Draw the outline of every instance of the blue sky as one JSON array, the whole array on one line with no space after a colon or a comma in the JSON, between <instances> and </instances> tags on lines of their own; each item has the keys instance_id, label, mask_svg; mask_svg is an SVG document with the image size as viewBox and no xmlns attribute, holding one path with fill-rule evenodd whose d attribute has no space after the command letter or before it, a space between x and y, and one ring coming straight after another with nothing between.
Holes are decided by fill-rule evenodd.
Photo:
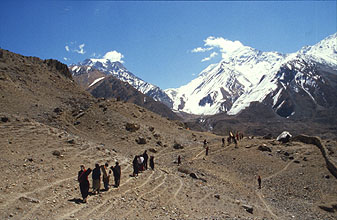
<instances>
[{"instance_id":1,"label":"blue sky","mask_svg":"<svg viewBox=\"0 0 337 220\"><path fill-rule=\"evenodd\" d=\"M76 63L87 58L100 58L110 51L115 51L114 55L119 55L127 69L139 77L164 89L181 86L192 80L205 68L210 64L220 61L221 57L220 52L208 61L200 62L205 58L210 56L212 52L192 53L193 49L204 46L204 41L211 36L240 42L245 45L264 51L276 51L284 53L290 53L299 50L302 46L315 44L326 37L336 32L336 1L212 1L189 1L185 2L171 1L150 1L144 2L126 1L24 1L6 0L0 2L0 47L18 53L29 56L36 56L43 59L52 58L57 59L67 64Z\"/></svg>"}]
</instances>

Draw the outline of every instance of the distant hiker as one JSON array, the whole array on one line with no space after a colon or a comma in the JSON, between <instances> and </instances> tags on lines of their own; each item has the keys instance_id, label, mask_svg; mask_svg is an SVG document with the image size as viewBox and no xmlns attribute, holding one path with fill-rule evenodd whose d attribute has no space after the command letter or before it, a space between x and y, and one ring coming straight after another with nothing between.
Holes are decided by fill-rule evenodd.
<instances>
[{"instance_id":1,"label":"distant hiker","mask_svg":"<svg viewBox=\"0 0 337 220\"><path fill-rule=\"evenodd\" d=\"M119 187L120 183L121 171L121 169L118 162L116 162L115 167L111 167L111 168L113 172L115 184L115 187Z\"/></svg>"},{"instance_id":2,"label":"distant hiker","mask_svg":"<svg viewBox=\"0 0 337 220\"><path fill-rule=\"evenodd\" d=\"M208 156L209 147L207 145L206 148L206 156Z\"/></svg>"},{"instance_id":3,"label":"distant hiker","mask_svg":"<svg viewBox=\"0 0 337 220\"><path fill-rule=\"evenodd\" d=\"M149 163L152 170L154 170L154 156L150 156L150 158Z\"/></svg>"},{"instance_id":4,"label":"distant hiker","mask_svg":"<svg viewBox=\"0 0 337 220\"><path fill-rule=\"evenodd\" d=\"M229 139L229 144L228 145L233 141L235 145L236 148L237 146L237 141L235 137L231 131L229 133L229 137L228 141Z\"/></svg>"},{"instance_id":5,"label":"distant hiker","mask_svg":"<svg viewBox=\"0 0 337 220\"><path fill-rule=\"evenodd\" d=\"M93 194L96 194L96 191L99 195L100 191L100 179L101 173L99 164L95 164L95 168L94 168L92 173L93 185Z\"/></svg>"},{"instance_id":6,"label":"distant hiker","mask_svg":"<svg viewBox=\"0 0 337 220\"><path fill-rule=\"evenodd\" d=\"M236 140L239 140L239 132L237 130L236 135Z\"/></svg>"},{"instance_id":7,"label":"distant hiker","mask_svg":"<svg viewBox=\"0 0 337 220\"><path fill-rule=\"evenodd\" d=\"M225 138L222 138L222 147L224 147L225 143Z\"/></svg>"},{"instance_id":8,"label":"distant hiker","mask_svg":"<svg viewBox=\"0 0 337 220\"><path fill-rule=\"evenodd\" d=\"M178 167L181 163L181 158L179 154L178 157Z\"/></svg>"},{"instance_id":9,"label":"distant hiker","mask_svg":"<svg viewBox=\"0 0 337 220\"><path fill-rule=\"evenodd\" d=\"M206 138L203 143L204 145L205 148L207 144Z\"/></svg>"},{"instance_id":10,"label":"distant hiker","mask_svg":"<svg viewBox=\"0 0 337 220\"><path fill-rule=\"evenodd\" d=\"M148 166L148 160L149 156L148 158L147 150L145 150L142 156L143 156L144 160L144 164L143 162L145 170L147 170Z\"/></svg>"},{"instance_id":11,"label":"distant hiker","mask_svg":"<svg viewBox=\"0 0 337 220\"><path fill-rule=\"evenodd\" d=\"M235 148L237 148L237 141L234 136L233 140L235 145Z\"/></svg>"},{"instance_id":12,"label":"distant hiker","mask_svg":"<svg viewBox=\"0 0 337 220\"><path fill-rule=\"evenodd\" d=\"M89 193L90 184L88 178L88 177L92 170L89 168L86 170L83 164L79 167L82 169L78 172L78 181L79 181L81 196L82 194L83 203L86 203L87 201L87 197Z\"/></svg>"},{"instance_id":13,"label":"distant hiker","mask_svg":"<svg viewBox=\"0 0 337 220\"><path fill-rule=\"evenodd\" d=\"M258 180L259 189L261 189L261 177L259 175L257 180Z\"/></svg>"},{"instance_id":14,"label":"distant hiker","mask_svg":"<svg viewBox=\"0 0 337 220\"><path fill-rule=\"evenodd\" d=\"M138 156L137 161L138 159L138 163L139 171L144 171L144 157L142 156Z\"/></svg>"},{"instance_id":15,"label":"distant hiker","mask_svg":"<svg viewBox=\"0 0 337 220\"><path fill-rule=\"evenodd\" d=\"M138 168L138 156L135 156L132 163L133 163L133 176L138 176L139 169Z\"/></svg>"},{"instance_id":16,"label":"distant hiker","mask_svg":"<svg viewBox=\"0 0 337 220\"><path fill-rule=\"evenodd\" d=\"M103 180L104 188L107 192L109 189L109 183L110 175L108 174L107 173L108 163L104 163L106 164L101 166L101 170L103 174Z\"/></svg>"}]
</instances>

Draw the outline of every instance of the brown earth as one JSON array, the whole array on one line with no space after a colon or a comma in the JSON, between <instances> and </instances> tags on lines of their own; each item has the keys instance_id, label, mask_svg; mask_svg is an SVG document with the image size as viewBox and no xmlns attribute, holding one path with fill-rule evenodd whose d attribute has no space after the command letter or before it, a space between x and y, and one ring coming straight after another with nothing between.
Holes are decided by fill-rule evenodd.
<instances>
[{"instance_id":1,"label":"brown earth","mask_svg":"<svg viewBox=\"0 0 337 220\"><path fill-rule=\"evenodd\" d=\"M38 58L28 58L1 50L0 63L0 144L0 164L3 169L3 179L0 183L0 219L337 219L337 180L329 171L318 147L314 145L297 142L282 144L272 139L268 140L257 137L252 139L247 137L240 141L237 148L232 145L221 146L221 137L207 132L198 132L185 129L183 123L166 119L139 106L114 100L95 99L76 85L68 76L64 75ZM87 204L82 203L77 180L77 173L81 164L93 168L95 162L102 164L108 161L111 166L117 159L121 165L122 171L121 185L106 192L89 196ZM155 170L146 170L136 178L132 176L132 160L135 155L143 153L146 148L155 158ZM328 148L331 159L337 161L337 141L324 140L323 144ZM126 131L126 123L138 124L140 128L136 132ZM209 142L209 155L205 157L204 138ZM140 137L145 138L147 143L142 146L134 141ZM262 189L258 189L257 175L262 176ZM259 146L265 144L272 152L258 150ZM183 163L179 166L175 163L179 154ZM175 143L181 144L184 149L173 149ZM197 179L191 177L190 173L194 173Z\"/></svg>"}]
</instances>

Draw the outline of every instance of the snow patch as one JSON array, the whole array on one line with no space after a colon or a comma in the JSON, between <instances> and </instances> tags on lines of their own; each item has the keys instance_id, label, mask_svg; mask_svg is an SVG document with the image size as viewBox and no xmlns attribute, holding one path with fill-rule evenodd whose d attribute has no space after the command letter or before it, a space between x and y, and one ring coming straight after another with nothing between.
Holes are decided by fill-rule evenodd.
<instances>
[{"instance_id":1,"label":"snow patch","mask_svg":"<svg viewBox=\"0 0 337 220\"><path fill-rule=\"evenodd\" d=\"M94 85L105 78L106 77L101 77L92 82L89 86L90 87Z\"/></svg>"}]
</instances>

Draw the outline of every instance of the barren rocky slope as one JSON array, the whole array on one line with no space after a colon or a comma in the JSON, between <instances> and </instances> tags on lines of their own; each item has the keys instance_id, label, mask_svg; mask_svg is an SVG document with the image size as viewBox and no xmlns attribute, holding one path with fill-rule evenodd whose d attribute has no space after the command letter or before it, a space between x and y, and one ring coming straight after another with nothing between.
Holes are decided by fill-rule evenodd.
<instances>
[{"instance_id":1,"label":"barren rocky slope","mask_svg":"<svg viewBox=\"0 0 337 220\"><path fill-rule=\"evenodd\" d=\"M210 133L191 131L180 122L169 120L136 105L114 100L96 99L78 87L67 74L66 68L56 61L44 61L37 58L30 58L0 50L0 144L0 164L3 169L3 179L0 183L0 219L7 219L254 219L337 219L337 180L329 171L320 151L316 145L293 142L282 144L273 139L251 138L246 137L240 141L237 148L232 145L221 146L221 137ZM116 159L120 162L122 169L121 187L90 196L86 205L80 202L80 194L77 179L77 173L81 164L92 168L95 162L114 164ZM143 153L146 148L155 158L155 170L144 171L136 178L129 176L132 172L132 160L134 155ZM324 140L323 144L328 147L331 160L336 161L336 141ZM202 143L204 139L208 139L210 151L206 157ZM135 132L126 130L127 123L140 126ZM259 174L262 178L262 189L258 189L256 179ZM144 137L146 144L139 145L135 140ZM271 151L261 151L257 149L265 144ZM176 160L179 154L182 158L182 164L178 167ZM177 143L181 145L180 150L173 147Z\"/></svg>"}]
</instances>

